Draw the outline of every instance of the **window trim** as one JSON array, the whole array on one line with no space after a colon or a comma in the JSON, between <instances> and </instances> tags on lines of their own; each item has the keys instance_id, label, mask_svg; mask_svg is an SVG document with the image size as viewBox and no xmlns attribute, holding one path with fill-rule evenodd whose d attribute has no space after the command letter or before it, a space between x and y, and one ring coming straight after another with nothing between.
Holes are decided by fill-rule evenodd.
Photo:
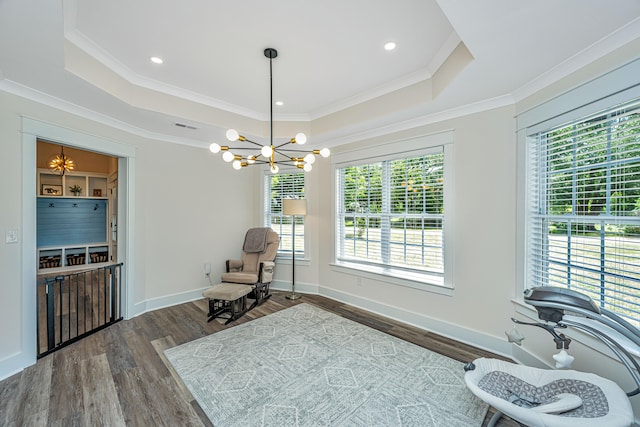
<instances>
[{"instance_id":1,"label":"window trim","mask_svg":"<svg viewBox=\"0 0 640 427\"><path fill-rule=\"evenodd\" d=\"M332 212L332 230L333 238L331 267L334 271L361 276L366 276L389 284L403 286L446 295L453 295L454 285L454 253L453 255L455 212L453 203L454 183L454 131L445 131L437 133L418 136L413 138L389 142L367 147L367 157L362 156L363 151L358 149L337 153L332 156L332 171L331 182L333 191ZM385 268L378 266L369 266L365 263L353 263L338 260L338 250L339 240L337 224L340 193L337 188L337 171L342 168L383 161L419 156L431 153L435 147L442 147L444 158L444 187L443 254L444 272L434 280L435 276L430 274L410 273L398 268Z\"/></svg>"},{"instance_id":2,"label":"window trim","mask_svg":"<svg viewBox=\"0 0 640 427\"><path fill-rule=\"evenodd\" d=\"M266 204L267 200L267 195L268 187L270 190L270 177L274 175L291 174L306 174L299 169L287 167L281 167L278 173L272 174L268 168L262 169L262 183L261 187L262 197L262 214L261 212L263 226L270 227L267 220L267 208ZM308 254L309 254L307 231L307 219L304 217L304 237L303 252L296 252L296 263L301 262L303 266L305 262L309 262ZM276 258L279 262L286 264L292 260L292 255L287 251L282 251L279 246ZM305 183L303 188L305 189L305 199L307 193L306 189L307 181L305 177ZM297 234L296 239L299 237Z\"/></svg>"},{"instance_id":3,"label":"window trim","mask_svg":"<svg viewBox=\"0 0 640 427\"><path fill-rule=\"evenodd\" d=\"M569 123L611 108L640 98L640 84L636 78L640 73L640 58L624 65L518 114L516 118L517 125L516 136L517 152L516 165L517 169L516 184L516 285L515 305L517 313L537 319L535 309L524 302L523 293L527 287L528 262L527 249L529 245L527 227L530 222L528 207L528 180L529 174L527 165L528 151L530 145L540 131L553 128L563 123Z\"/></svg>"},{"instance_id":4,"label":"window trim","mask_svg":"<svg viewBox=\"0 0 640 427\"><path fill-rule=\"evenodd\" d=\"M637 117L640 113L640 99L629 102L559 126L539 131L529 139L527 178L529 186L527 236L530 240L527 249L527 286L564 286L589 293L597 304L623 316L638 319L638 302L635 298L632 306L626 306L625 301L631 303L625 296L638 286L638 274L630 265L637 264L638 256L627 253L629 249L610 227L618 225L640 227L640 218L616 211L615 193L637 200L638 180L628 181L627 174L638 168L638 158L618 157L618 152L637 145L637 137L640 133L640 124ZM584 199L588 192L597 192L603 200L591 207L578 208L579 201ZM602 187L593 189L582 183L593 172L599 175ZM572 206L570 213L551 210L559 204ZM567 233L554 234L551 225L565 225ZM630 125L634 126L632 143L626 137ZM584 162L584 151L596 163ZM633 193L624 194L627 185L631 186ZM633 121L617 120L629 116ZM562 196L556 200L559 191ZM606 143L606 151L601 147ZM593 229L586 228L588 223Z\"/></svg>"}]
</instances>

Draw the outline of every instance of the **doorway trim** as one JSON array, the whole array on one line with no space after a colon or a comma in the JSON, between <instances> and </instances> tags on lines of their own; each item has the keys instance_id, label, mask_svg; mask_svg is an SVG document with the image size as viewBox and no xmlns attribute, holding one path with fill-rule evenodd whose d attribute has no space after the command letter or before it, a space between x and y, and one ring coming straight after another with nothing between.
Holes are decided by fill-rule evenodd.
<instances>
[{"instance_id":1,"label":"doorway trim","mask_svg":"<svg viewBox=\"0 0 640 427\"><path fill-rule=\"evenodd\" d=\"M22 356L18 363L21 369L36 363L37 312L36 295L37 258L36 233L36 144L38 138L76 148L103 153L118 158L118 214L120 223L118 261L124 263L122 276L124 289L123 315L126 320L134 314L133 284L134 262L134 238L133 234L135 213L135 147L112 140L23 116L22 121L22 260Z\"/></svg>"}]
</instances>

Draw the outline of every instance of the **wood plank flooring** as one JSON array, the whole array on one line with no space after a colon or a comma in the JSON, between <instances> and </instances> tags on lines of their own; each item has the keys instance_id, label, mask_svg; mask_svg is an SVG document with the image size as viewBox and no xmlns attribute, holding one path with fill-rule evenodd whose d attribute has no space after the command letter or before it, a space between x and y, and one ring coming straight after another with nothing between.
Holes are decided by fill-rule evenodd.
<instances>
[{"instance_id":1,"label":"wood plank flooring","mask_svg":"<svg viewBox=\"0 0 640 427\"><path fill-rule=\"evenodd\" d=\"M150 312L129 320L117 323L39 360L36 365L0 382L0 426L208 426L212 425L167 362L163 354L164 350L280 310L302 302L310 303L337 314L463 362L470 361L478 357L497 357L492 354L392 320L319 296L307 296L295 301L285 300L284 293L274 292L273 297L226 327L216 321L207 323L207 303L205 299ZM507 418L502 418L497 426L510 427L520 425ZM484 422L485 427L492 413L491 409Z\"/></svg>"}]
</instances>

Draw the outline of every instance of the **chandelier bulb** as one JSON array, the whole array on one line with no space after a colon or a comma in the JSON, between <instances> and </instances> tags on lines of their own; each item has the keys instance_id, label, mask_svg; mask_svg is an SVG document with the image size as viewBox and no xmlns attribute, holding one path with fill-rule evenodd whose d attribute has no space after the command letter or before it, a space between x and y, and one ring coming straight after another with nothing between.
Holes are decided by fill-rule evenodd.
<instances>
[{"instance_id":1,"label":"chandelier bulb","mask_svg":"<svg viewBox=\"0 0 640 427\"><path fill-rule=\"evenodd\" d=\"M307 140L307 136L303 133L301 132L296 134L294 139L296 143L300 144L301 145L305 144Z\"/></svg>"},{"instance_id":2,"label":"chandelier bulb","mask_svg":"<svg viewBox=\"0 0 640 427\"><path fill-rule=\"evenodd\" d=\"M279 169L278 165L274 164L272 164L270 168L271 173L275 174L278 173Z\"/></svg>"},{"instance_id":3,"label":"chandelier bulb","mask_svg":"<svg viewBox=\"0 0 640 427\"><path fill-rule=\"evenodd\" d=\"M326 158L330 156L330 149L326 148L324 148L320 150L320 155L324 158Z\"/></svg>"},{"instance_id":4,"label":"chandelier bulb","mask_svg":"<svg viewBox=\"0 0 640 427\"><path fill-rule=\"evenodd\" d=\"M242 166L240 160L235 160L234 162L233 160L232 167L236 170L240 170Z\"/></svg>"},{"instance_id":5,"label":"chandelier bulb","mask_svg":"<svg viewBox=\"0 0 640 427\"><path fill-rule=\"evenodd\" d=\"M271 157L273 153L273 149L272 146L263 146L261 150L262 157L263 156L269 158Z\"/></svg>"},{"instance_id":6,"label":"chandelier bulb","mask_svg":"<svg viewBox=\"0 0 640 427\"><path fill-rule=\"evenodd\" d=\"M256 157L255 155L251 155L247 157L247 164L254 164L256 161Z\"/></svg>"},{"instance_id":7,"label":"chandelier bulb","mask_svg":"<svg viewBox=\"0 0 640 427\"><path fill-rule=\"evenodd\" d=\"M229 162L233 161L235 157L233 153L230 151L225 151L222 156L223 160L228 163Z\"/></svg>"},{"instance_id":8,"label":"chandelier bulb","mask_svg":"<svg viewBox=\"0 0 640 427\"><path fill-rule=\"evenodd\" d=\"M216 154L221 151L221 147L220 145L216 143L212 143L209 147L209 149L212 153Z\"/></svg>"},{"instance_id":9,"label":"chandelier bulb","mask_svg":"<svg viewBox=\"0 0 640 427\"><path fill-rule=\"evenodd\" d=\"M311 171L312 169L312 165L308 163L306 163L303 168L304 171L307 172Z\"/></svg>"},{"instance_id":10,"label":"chandelier bulb","mask_svg":"<svg viewBox=\"0 0 640 427\"><path fill-rule=\"evenodd\" d=\"M238 132L234 129L228 129L226 133L226 137L228 140L233 142L234 141L238 140L240 136Z\"/></svg>"},{"instance_id":11,"label":"chandelier bulb","mask_svg":"<svg viewBox=\"0 0 640 427\"><path fill-rule=\"evenodd\" d=\"M305 164L306 163L310 165L314 163L316 159L315 158L314 154L310 153L304 157Z\"/></svg>"}]
</instances>

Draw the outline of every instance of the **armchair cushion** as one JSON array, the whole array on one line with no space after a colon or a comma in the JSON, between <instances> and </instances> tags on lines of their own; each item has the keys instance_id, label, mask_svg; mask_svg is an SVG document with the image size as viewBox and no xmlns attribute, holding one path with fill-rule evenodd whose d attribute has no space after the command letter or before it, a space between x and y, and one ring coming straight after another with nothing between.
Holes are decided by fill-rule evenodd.
<instances>
[{"instance_id":1,"label":"armchair cushion","mask_svg":"<svg viewBox=\"0 0 640 427\"><path fill-rule=\"evenodd\" d=\"M257 283L259 278L257 273L245 272L230 272L222 274L222 282L234 283L247 284L251 285Z\"/></svg>"},{"instance_id":2,"label":"armchair cushion","mask_svg":"<svg viewBox=\"0 0 640 427\"><path fill-rule=\"evenodd\" d=\"M242 260L234 259L228 259L226 263L226 267L227 273L232 272L242 271L243 267L243 263L244 264Z\"/></svg>"}]
</instances>

